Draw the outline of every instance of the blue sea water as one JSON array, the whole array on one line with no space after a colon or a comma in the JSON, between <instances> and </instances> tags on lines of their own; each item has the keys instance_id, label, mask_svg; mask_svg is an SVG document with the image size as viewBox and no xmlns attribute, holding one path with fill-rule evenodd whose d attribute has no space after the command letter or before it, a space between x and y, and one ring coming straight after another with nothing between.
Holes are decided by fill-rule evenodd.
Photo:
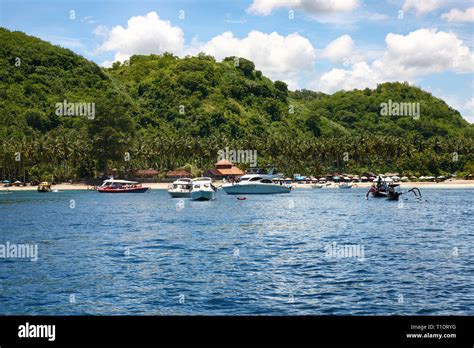
<instances>
[{"instance_id":1,"label":"blue sea water","mask_svg":"<svg viewBox=\"0 0 474 348\"><path fill-rule=\"evenodd\" d=\"M216 201L206 202L172 199L162 189L143 194L103 194L87 191L67 191L55 193L19 192L0 195L0 244L37 243L39 260L0 258L0 315L333 315L474 315L474 254L474 190L442 189L424 189L422 201L411 198L400 204L382 199L364 199L365 189L347 189L298 189L286 195L250 196L241 201L218 190ZM328 253L336 246L357 246L363 255Z\"/></svg>"}]
</instances>

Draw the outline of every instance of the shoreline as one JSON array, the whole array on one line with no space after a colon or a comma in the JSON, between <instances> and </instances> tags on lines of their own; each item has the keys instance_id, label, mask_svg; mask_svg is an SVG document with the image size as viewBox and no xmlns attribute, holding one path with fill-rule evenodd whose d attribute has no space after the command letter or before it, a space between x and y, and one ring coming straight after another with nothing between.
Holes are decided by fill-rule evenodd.
<instances>
[{"instance_id":1,"label":"shoreline","mask_svg":"<svg viewBox=\"0 0 474 348\"><path fill-rule=\"evenodd\" d=\"M414 187L425 188L460 189L469 188L474 188L474 180L453 180L436 183L432 182L404 182L400 183L402 188L410 188ZM81 184L70 184L64 183L62 184L57 184L52 186L52 188L61 191L88 190L89 185ZM21 187L12 186L10 187L0 187L0 192L8 190L12 191L33 191L37 190L37 186L19 186ZM167 182L165 183L162 182L158 183L144 183L141 185L150 187L152 189L159 189L166 190L171 183ZM312 189L312 184L305 184L293 183L293 189ZM353 188L369 188L372 184L372 182L367 182L363 183L355 183ZM323 188L322 189L337 189L339 185L332 183L331 185ZM216 186L222 185L222 181L215 181ZM313 189L315 190L321 190L319 189Z\"/></svg>"}]
</instances>

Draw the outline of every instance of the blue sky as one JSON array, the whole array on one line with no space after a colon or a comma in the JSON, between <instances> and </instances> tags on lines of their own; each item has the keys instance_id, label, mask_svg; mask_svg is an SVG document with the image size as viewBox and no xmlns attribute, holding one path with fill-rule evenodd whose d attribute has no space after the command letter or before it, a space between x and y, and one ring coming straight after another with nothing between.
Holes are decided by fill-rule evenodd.
<instances>
[{"instance_id":1,"label":"blue sky","mask_svg":"<svg viewBox=\"0 0 474 348\"><path fill-rule=\"evenodd\" d=\"M384 81L407 81L433 93L461 112L466 119L474 122L474 1L449 0L335 0L331 2L320 0L175 0L135 1L113 0L109 1L1 0L0 25L10 30L18 30L72 50L101 65L108 66L115 60L124 60L133 54L162 53L167 50L179 56L205 51L219 59L231 55L244 56L255 62L258 69L271 78L287 81L291 89L305 88L332 93L341 89L373 87Z\"/></svg>"}]
</instances>

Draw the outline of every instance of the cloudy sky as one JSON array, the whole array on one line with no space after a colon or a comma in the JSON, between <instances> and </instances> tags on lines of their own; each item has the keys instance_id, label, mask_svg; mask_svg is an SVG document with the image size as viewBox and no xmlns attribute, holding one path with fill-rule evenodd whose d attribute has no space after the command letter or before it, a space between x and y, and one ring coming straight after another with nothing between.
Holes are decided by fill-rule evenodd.
<instances>
[{"instance_id":1,"label":"cloudy sky","mask_svg":"<svg viewBox=\"0 0 474 348\"><path fill-rule=\"evenodd\" d=\"M69 1L51 0L0 0L0 25L11 30L19 30L70 49L103 66L109 66L116 60L122 61L134 54L144 54L170 52L180 56L205 52L219 59L233 55L249 58L269 77L287 82L291 90L304 88L331 93L343 89L375 87L377 83L387 81L407 81L420 87L445 100L471 122L474 122L474 1L442 0L176 0L139 0L135 1L115 0L73 0Z\"/></svg>"}]
</instances>

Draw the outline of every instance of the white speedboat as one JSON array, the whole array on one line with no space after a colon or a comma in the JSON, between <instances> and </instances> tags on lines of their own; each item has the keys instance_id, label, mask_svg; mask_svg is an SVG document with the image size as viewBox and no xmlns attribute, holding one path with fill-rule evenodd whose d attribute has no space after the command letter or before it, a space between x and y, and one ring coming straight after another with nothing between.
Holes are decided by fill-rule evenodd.
<instances>
[{"instance_id":1,"label":"white speedboat","mask_svg":"<svg viewBox=\"0 0 474 348\"><path fill-rule=\"evenodd\" d=\"M188 198L191 196L192 184L192 179L188 178L181 178L171 183L173 184L169 186L168 191L169 195L174 198Z\"/></svg>"},{"instance_id":2,"label":"white speedboat","mask_svg":"<svg viewBox=\"0 0 474 348\"><path fill-rule=\"evenodd\" d=\"M240 181L232 183L229 183L222 185L223 190L228 194L270 194L289 193L292 187L291 185L283 184L280 180L280 183L278 184L272 181L267 175L253 174L246 174L240 178Z\"/></svg>"},{"instance_id":3,"label":"white speedboat","mask_svg":"<svg viewBox=\"0 0 474 348\"><path fill-rule=\"evenodd\" d=\"M207 177L197 178L192 180L192 189L190 195L192 200L198 201L207 200L215 200L216 188L212 183L212 179Z\"/></svg>"}]
</instances>

